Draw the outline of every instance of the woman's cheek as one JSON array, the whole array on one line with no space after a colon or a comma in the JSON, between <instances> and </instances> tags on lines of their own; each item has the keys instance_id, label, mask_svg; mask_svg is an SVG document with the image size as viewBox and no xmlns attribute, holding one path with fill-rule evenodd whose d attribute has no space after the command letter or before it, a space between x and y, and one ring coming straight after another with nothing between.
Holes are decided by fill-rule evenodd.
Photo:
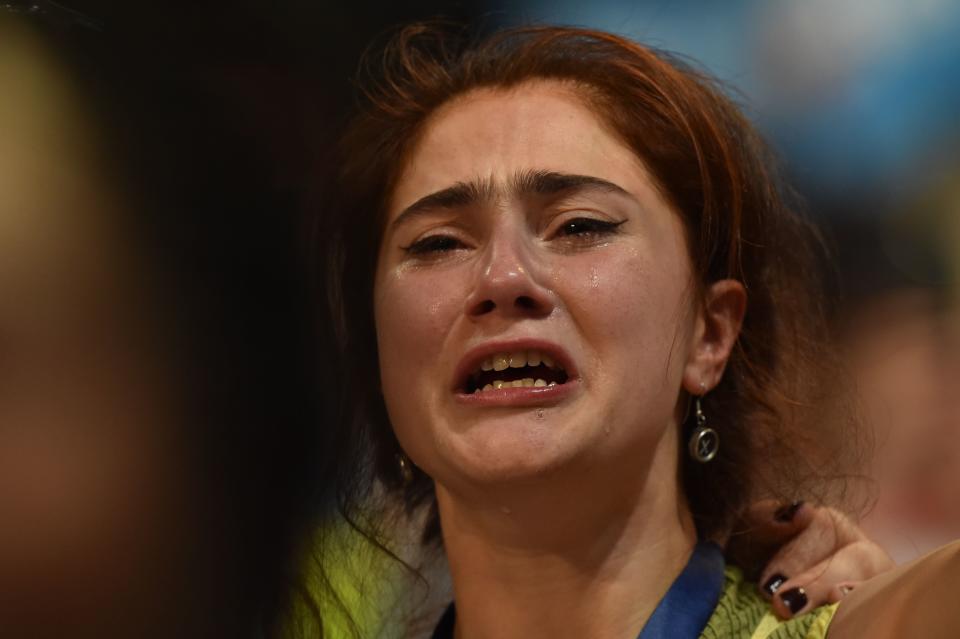
<instances>
[{"instance_id":1,"label":"woman's cheek","mask_svg":"<svg viewBox=\"0 0 960 639\"><path fill-rule=\"evenodd\" d=\"M598 257L585 255L576 257L555 271L554 280L556 289L564 299L565 305L576 323L584 327L593 327L609 334L634 333L637 327L636 320L644 316L644 311L655 301L653 288L648 280L648 261L633 252L619 252L609 251Z\"/></svg>"},{"instance_id":2,"label":"woman's cheek","mask_svg":"<svg viewBox=\"0 0 960 639\"><path fill-rule=\"evenodd\" d=\"M445 277L441 274L422 270L391 273L377 284L376 319L381 368L384 384L394 378L409 391L414 389L410 387L433 370L441 359L445 339L463 307L464 284L455 277Z\"/></svg>"},{"instance_id":3,"label":"woman's cheek","mask_svg":"<svg viewBox=\"0 0 960 639\"><path fill-rule=\"evenodd\" d=\"M641 250L607 251L600 260L596 258L570 261L556 272L554 279L568 312L597 356L609 364L631 366L631 371L604 370L605 374L616 376L626 374L637 380L655 369L658 375L663 376L665 362L672 362L671 350L681 345L677 332L682 328L689 280L688 269L673 255L656 256Z\"/></svg>"},{"instance_id":4,"label":"woman's cheek","mask_svg":"<svg viewBox=\"0 0 960 639\"><path fill-rule=\"evenodd\" d=\"M397 332L410 338L403 341L422 340L436 343L437 331L447 332L458 314L463 308L463 297L465 293L465 284L453 273L446 271L434 273L422 270L391 273L380 285L376 306L378 334Z\"/></svg>"}]
</instances>

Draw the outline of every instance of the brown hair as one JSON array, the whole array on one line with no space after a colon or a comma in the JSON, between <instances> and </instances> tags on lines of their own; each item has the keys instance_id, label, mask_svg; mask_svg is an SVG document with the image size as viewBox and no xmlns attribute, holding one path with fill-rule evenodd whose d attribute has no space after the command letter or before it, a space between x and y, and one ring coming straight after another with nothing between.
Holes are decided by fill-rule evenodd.
<instances>
[{"instance_id":1,"label":"brown hair","mask_svg":"<svg viewBox=\"0 0 960 639\"><path fill-rule=\"evenodd\" d=\"M704 400L704 410L723 439L718 457L709 464L681 463L683 487L701 536L725 534L748 502L759 497L810 498L809 489L823 487L824 467L814 472L805 459L831 460L843 468L831 435L842 436L849 424L811 425L833 379L816 265L821 245L814 228L787 206L771 155L746 118L711 78L674 57L606 32L564 27L528 27L502 31L476 42L437 26L413 25L400 30L378 56L368 56L364 92L359 111L343 138L337 201L333 204L327 272L346 376L341 411L355 433L367 433L380 479L402 492L409 507L432 501L432 480L420 473L404 487L394 461L398 450L372 372L378 370L372 308L373 277L386 204L402 166L433 111L453 98L478 88L508 88L533 79L555 80L571 85L645 164L663 194L683 220L698 286L729 277L743 282L748 292L748 308L742 331L721 383Z\"/></svg>"}]
</instances>

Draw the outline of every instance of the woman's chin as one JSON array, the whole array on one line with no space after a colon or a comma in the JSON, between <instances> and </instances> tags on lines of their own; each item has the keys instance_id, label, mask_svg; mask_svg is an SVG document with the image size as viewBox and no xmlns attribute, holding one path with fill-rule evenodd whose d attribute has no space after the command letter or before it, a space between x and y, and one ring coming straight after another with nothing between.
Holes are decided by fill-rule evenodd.
<instances>
[{"instance_id":1,"label":"woman's chin","mask_svg":"<svg viewBox=\"0 0 960 639\"><path fill-rule=\"evenodd\" d=\"M444 465L462 481L488 486L510 482L530 480L551 475L561 470L579 455L583 446L576 445L575 437L542 428L511 428L507 425L485 428L481 436L475 432L457 433L449 444Z\"/></svg>"}]
</instances>

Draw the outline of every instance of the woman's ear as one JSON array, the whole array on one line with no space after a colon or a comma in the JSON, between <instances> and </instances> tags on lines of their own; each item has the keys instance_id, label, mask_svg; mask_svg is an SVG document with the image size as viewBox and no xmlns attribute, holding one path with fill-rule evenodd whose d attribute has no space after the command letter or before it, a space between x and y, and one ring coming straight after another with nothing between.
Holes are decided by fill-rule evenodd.
<instances>
[{"instance_id":1,"label":"woman's ear","mask_svg":"<svg viewBox=\"0 0 960 639\"><path fill-rule=\"evenodd\" d=\"M702 307L697 317L689 356L683 378L683 387L693 395L702 395L719 383L732 350L738 338L746 310L747 294L744 285L737 280L726 279L714 282L707 287L704 293Z\"/></svg>"}]
</instances>

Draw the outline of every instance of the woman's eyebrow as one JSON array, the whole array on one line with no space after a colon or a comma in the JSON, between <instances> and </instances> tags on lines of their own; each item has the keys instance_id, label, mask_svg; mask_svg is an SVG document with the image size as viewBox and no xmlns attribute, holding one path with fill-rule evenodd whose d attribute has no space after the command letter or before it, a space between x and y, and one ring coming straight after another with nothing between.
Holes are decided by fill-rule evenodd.
<instances>
[{"instance_id":1,"label":"woman's eyebrow","mask_svg":"<svg viewBox=\"0 0 960 639\"><path fill-rule=\"evenodd\" d=\"M454 185L429 194L419 199L402 211L392 223L391 227L395 228L415 217L439 210L448 210L467 207L479 201L487 200L492 198L492 185L478 181L459 182Z\"/></svg>"},{"instance_id":2,"label":"woman's eyebrow","mask_svg":"<svg viewBox=\"0 0 960 639\"><path fill-rule=\"evenodd\" d=\"M513 195L519 197L530 195L554 195L566 192L585 190L598 190L632 197L625 189L614 183L598 177L549 171L532 170L515 173L508 190L501 184L497 184L492 177L457 183L453 185L422 197L406 208L391 222L391 227L395 228L415 217L440 210L449 210L466 207L484 201L491 201L496 195L508 191Z\"/></svg>"},{"instance_id":3,"label":"woman's eyebrow","mask_svg":"<svg viewBox=\"0 0 960 639\"><path fill-rule=\"evenodd\" d=\"M519 195L552 195L568 191L589 190L597 190L625 195L630 195L625 189L614 183L598 177L585 175L563 173L548 171L526 171L516 174L513 183L513 192Z\"/></svg>"}]
</instances>

